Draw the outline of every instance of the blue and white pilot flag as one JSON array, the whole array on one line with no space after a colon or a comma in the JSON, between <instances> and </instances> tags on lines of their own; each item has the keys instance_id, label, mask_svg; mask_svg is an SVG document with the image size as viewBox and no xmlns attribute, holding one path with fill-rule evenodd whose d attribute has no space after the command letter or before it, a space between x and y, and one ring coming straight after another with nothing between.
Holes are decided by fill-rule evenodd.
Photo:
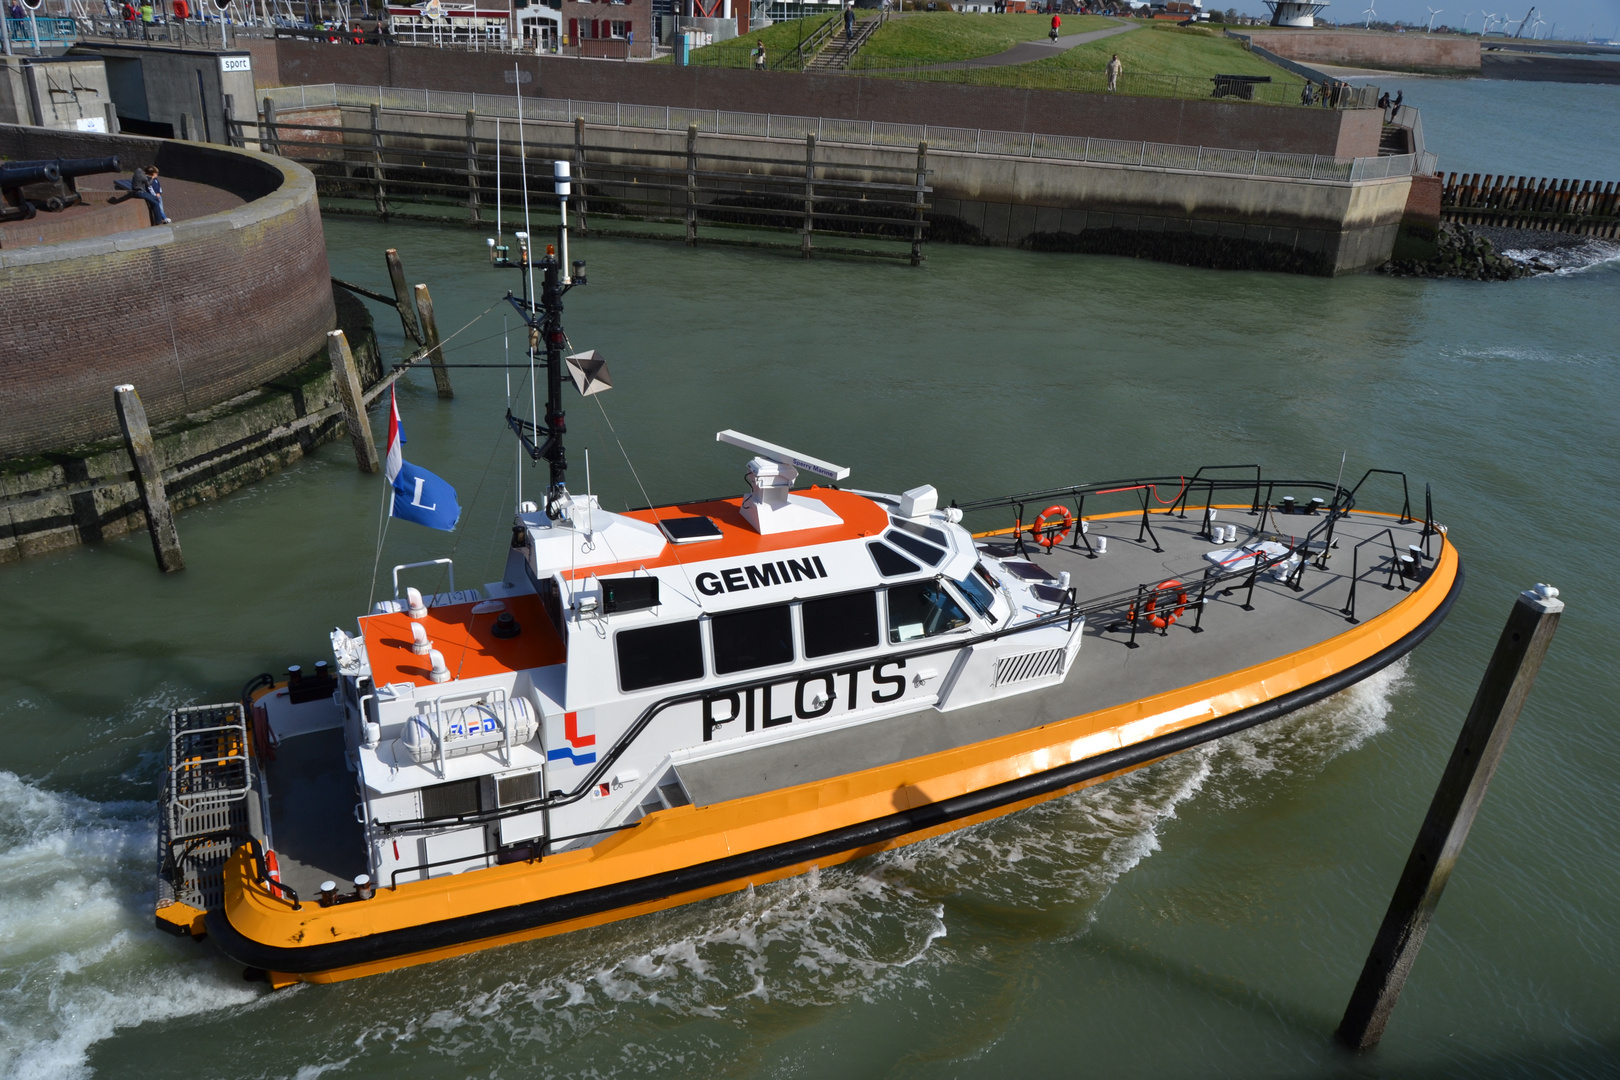
<instances>
[{"instance_id":1,"label":"blue and white pilot flag","mask_svg":"<svg viewBox=\"0 0 1620 1080\"><path fill-rule=\"evenodd\" d=\"M453 486L434 474L403 460L402 445L406 440L397 408L397 401L391 387L391 409L389 425L385 475L394 490L390 511L390 516L444 531L453 531L459 520L460 510Z\"/></svg>"}]
</instances>

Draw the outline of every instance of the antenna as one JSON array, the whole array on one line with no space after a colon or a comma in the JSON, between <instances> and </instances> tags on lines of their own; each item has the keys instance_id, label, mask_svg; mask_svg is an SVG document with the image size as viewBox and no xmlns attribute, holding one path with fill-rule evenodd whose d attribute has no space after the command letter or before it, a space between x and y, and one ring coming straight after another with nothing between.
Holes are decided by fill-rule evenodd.
<instances>
[{"instance_id":1,"label":"antenna","mask_svg":"<svg viewBox=\"0 0 1620 1080\"><path fill-rule=\"evenodd\" d=\"M716 441L734 446L783 465L789 465L835 480L843 480L851 474L849 468L832 464L766 441L757 439L731 429L727 429L716 434Z\"/></svg>"}]
</instances>

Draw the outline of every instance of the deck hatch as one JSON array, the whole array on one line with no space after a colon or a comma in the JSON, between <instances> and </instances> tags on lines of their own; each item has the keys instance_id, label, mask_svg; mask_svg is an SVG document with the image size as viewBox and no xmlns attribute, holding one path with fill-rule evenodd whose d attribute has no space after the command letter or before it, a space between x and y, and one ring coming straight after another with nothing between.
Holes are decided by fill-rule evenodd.
<instances>
[{"instance_id":1,"label":"deck hatch","mask_svg":"<svg viewBox=\"0 0 1620 1080\"><path fill-rule=\"evenodd\" d=\"M1059 673L1062 669L1064 648L1053 648L997 659L994 676L994 685L1000 686L1025 680L1044 677Z\"/></svg>"},{"instance_id":2,"label":"deck hatch","mask_svg":"<svg viewBox=\"0 0 1620 1080\"><path fill-rule=\"evenodd\" d=\"M659 527L672 543L679 544L693 543L721 539L724 533L713 520L706 516L688 516L684 517L663 518L659 519Z\"/></svg>"}]
</instances>

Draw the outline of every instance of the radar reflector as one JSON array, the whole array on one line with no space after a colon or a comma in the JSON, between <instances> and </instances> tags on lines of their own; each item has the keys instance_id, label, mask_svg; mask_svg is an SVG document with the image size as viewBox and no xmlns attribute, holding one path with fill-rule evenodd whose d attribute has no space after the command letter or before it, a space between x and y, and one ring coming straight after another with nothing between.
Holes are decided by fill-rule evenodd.
<instances>
[{"instance_id":1,"label":"radar reflector","mask_svg":"<svg viewBox=\"0 0 1620 1080\"><path fill-rule=\"evenodd\" d=\"M570 355L565 358L569 375L582 396L589 396L612 388L611 377L604 359L593 349L581 353Z\"/></svg>"}]
</instances>

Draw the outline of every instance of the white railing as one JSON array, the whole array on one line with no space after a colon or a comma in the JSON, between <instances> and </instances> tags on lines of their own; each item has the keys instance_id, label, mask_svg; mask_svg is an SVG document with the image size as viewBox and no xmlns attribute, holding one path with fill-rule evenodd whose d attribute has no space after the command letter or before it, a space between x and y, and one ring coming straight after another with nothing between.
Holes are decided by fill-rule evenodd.
<instances>
[{"instance_id":1,"label":"white railing","mask_svg":"<svg viewBox=\"0 0 1620 1080\"><path fill-rule=\"evenodd\" d=\"M930 150L1094 163L1219 174L1350 182L1398 177L1435 169L1434 154L1350 158L1030 133L647 105L523 97L522 117L536 122L571 123L579 117L594 125L683 132L695 123L700 132L800 140L813 133L820 143L912 147L925 140ZM471 110L488 117L517 118L518 98L511 96L340 84L318 84L266 89L259 96L271 98L278 111L337 106L361 107L460 116Z\"/></svg>"}]
</instances>

